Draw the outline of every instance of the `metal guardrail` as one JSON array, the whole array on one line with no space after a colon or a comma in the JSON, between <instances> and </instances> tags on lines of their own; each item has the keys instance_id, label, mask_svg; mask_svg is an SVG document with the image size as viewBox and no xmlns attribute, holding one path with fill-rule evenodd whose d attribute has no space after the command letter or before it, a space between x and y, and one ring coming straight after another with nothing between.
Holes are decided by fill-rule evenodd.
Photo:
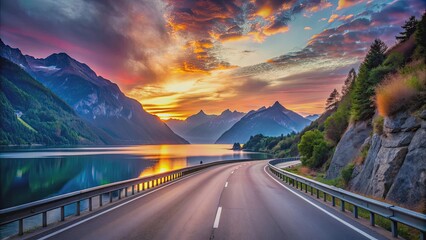
<instances>
[{"instance_id":1,"label":"metal guardrail","mask_svg":"<svg viewBox=\"0 0 426 240\"><path fill-rule=\"evenodd\" d=\"M299 189L300 184L300 190L308 192L308 186L310 189L310 194L313 195L315 190L317 199L320 197L320 192L323 192L324 201L327 201L327 195L330 195L332 199L332 205L336 206L336 198L340 200L341 204L340 205L341 211L345 211L345 202L353 205L353 216L358 219L358 208L364 209L370 212L370 223L373 227L375 224L375 214L379 215L391 221L391 229L393 238L398 236L397 224L401 223L416 229L420 231L420 237L422 240L426 240L426 214L423 214L403 208L379 201L362 196L339 188L318 182L281 169L275 166L277 164L294 160L298 160L301 158L298 157L294 158L277 159L269 161L268 165L270 170L283 181Z\"/></svg>"},{"instance_id":2,"label":"metal guardrail","mask_svg":"<svg viewBox=\"0 0 426 240\"><path fill-rule=\"evenodd\" d=\"M94 210L93 200L97 198L99 202L97 209L106 204L111 203L126 197L132 196L161 184L175 180L191 173L199 171L212 166L229 163L234 163L248 161L254 161L254 159L241 159L239 160L230 160L218 161L171 171L146 177L132 179L114 183L99 186L58 196L37 201L13 207L0 210L0 227L14 222L18 222L18 235L24 235L24 220L34 216L41 215L42 222L40 226L45 227L48 225L47 220L47 213L54 210L60 210L60 221L65 221L67 217L65 213L65 207L71 206L75 204L74 216L79 216L82 211L81 203L88 200L88 211L90 212ZM107 198L105 202L105 194Z\"/></svg>"}]
</instances>

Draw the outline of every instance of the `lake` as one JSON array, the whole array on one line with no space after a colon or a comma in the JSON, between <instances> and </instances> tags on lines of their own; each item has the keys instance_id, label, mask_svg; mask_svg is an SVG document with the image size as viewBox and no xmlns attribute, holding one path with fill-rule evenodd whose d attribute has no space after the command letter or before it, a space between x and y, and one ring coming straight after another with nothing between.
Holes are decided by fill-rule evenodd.
<instances>
[{"instance_id":1,"label":"lake","mask_svg":"<svg viewBox=\"0 0 426 240\"><path fill-rule=\"evenodd\" d=\"M156 174L199 164L222 160L251 159L267 159L267 154L228 150L232 145L206 144L199 145L150 145L107 147L44 148L33 148L1 149L0 156L0 176L1 188L0 209L6 208L50 197L110 183Z\"/></svg>"}]
</instances>

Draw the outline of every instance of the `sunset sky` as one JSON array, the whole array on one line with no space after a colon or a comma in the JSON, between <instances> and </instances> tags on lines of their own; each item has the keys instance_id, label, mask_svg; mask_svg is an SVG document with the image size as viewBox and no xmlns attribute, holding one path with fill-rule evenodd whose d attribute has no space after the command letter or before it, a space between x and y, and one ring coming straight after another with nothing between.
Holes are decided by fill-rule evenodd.
<instances>
[{"instance_id":1,"label":"sunset sky","mask_svg":"<svg viewBox=\"0 0 426 240\"><path fill-rule=\"evenodd\" d=\"M1 0L0 37L8 45L20 49L23 53L43 58L55 52L65 52L79 61L87 64L98 74L118 84L124 93L140 101L146 110L163 118L184 118L202 109L209 114L217 114L228 108L244 112L273 104L277 100L288 108L304 115L323 112L325 99L334 88L340 89L347 74L352 67L357 69L372 41L378 37L390 46L395 43L395 35L402 30L400 26L412 15L419 17L426 8L426 3L422 0L361 1L355 0L324 1L320 0L291 1L273 0L200 0L103 1L65 0Z\"/></svg>"}]
</instances>

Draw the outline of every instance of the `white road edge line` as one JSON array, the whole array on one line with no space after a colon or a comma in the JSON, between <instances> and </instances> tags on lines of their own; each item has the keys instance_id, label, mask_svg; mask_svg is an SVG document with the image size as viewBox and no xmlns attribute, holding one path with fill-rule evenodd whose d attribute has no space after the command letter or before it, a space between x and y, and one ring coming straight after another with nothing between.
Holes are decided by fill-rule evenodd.
<instances>
[{"instance_id":1,"label":"white road edge line","mask_svg":"<svg viewBox=\"0 0 426 240\"><path fill-rule=\"evenodd\" d=\"M233 171L230 173L233 174L235 172Z\"/></svg>"},{"instance_id":2,"label":"white road edge line","mask_svg":"<svg viewBox=\"0 0 426 240\"><path fill-rule=\"evenodd\" d=\"M213 228L218 228L221 214L222 210L222 207L218 207L217 213L215 219L213 226Z\"/></svg>"},{"instance_id":3,"label":"white road edge line","mask_svg":"<svg viewBox=\"0 0 426 240\"><path fill-rule=\"evenodd\" d=\"M137 200L141 198L151 194L162 189L177 183L186 179L197 175L203 173L203 171L186 177L175 181L159 188L153 190L140 196L134 198L130 200L120 204L116 206L99 213L83 220L75 223L67 227L66 227L54 232L40 238L37 239L39 240L44 240L54 236L67 230L77 226L81 224L91 220L97 217L107 213L127 204Z\"/></svg>"},{"instance_id":4,"label":"white road edge line","mask_svg":"<svg viewBox=\"0 0 426 240\"><path fill-rule=\"evenodd\" d=\"M362 235L371 240L377 240L376 238L372 236L358 228L340 218L324 209L314 203L298 193L286 186L269 174L266 170L267 164L264 168L265 173L275 181L283 187L297 196L301 198L308 203L312 205L321 211L338 221L343 224Z\"/></svg>"},{"instance_id":5,"label":"white road edge line","mask_svg":"<svg viewBox=\"0 0 426 240\"><path fill-rule=\"evenodd\" d=\"M225 183L225 188L229 187L228 186L228 182Z\"/></svg>"}]
</instances>

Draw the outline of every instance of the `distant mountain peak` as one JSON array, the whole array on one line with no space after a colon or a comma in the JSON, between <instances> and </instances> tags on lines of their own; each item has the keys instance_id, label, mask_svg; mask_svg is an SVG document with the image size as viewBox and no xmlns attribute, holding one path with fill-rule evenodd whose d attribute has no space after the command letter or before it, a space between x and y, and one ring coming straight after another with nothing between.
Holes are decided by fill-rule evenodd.
<instances>
[{"instance_id":1,"label":"distant mountain peak","mask_svg":"<svg viewBox=\"0 0 426 240\"><path fill-rule=\"evenodd\" d=\"M282 109L283 109L284 111L285 107L279 103L279 101L276 101L271 107L271 108Z\"/></svg>"},{"instance_id":2,"label":"distant mountain peak","mask_svg":"<svg viewBox=\"0 0 426 240\"><path fill-rule=\"evenodd\" d=\"M200 115L200 116L204 115L208 115L202 110L201 110L195 115Z\"/></svg>"},{"instance_id":3,"label":"distant mountain peak","mask_svg":"<svg viewBox=\"0 0 426 240\"><path fill-rule=\"evenodd\" d=\"M224 110L221 114L221 115L233 113L229 110L231 109L228 109ZM236 112L235 110L234 113Z\"/></svg>"}]
</instances>

